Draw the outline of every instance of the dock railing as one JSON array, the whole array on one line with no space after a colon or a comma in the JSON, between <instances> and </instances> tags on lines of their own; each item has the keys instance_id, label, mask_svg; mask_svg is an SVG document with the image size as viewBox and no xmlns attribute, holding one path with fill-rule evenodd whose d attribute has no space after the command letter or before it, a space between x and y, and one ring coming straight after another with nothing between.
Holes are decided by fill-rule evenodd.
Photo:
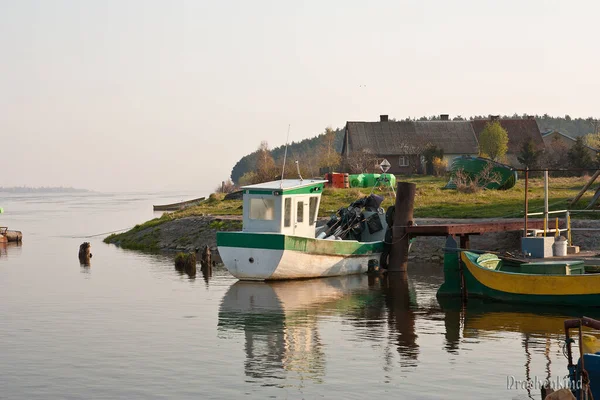
<instances>
[{"instance_id":1,"label":"dock railing","mask_svg":"<svg viewBox=\"0 0 600 400\"><path fill-rule=\"evenodd\" d=\"M600 231L600 228L572 228L571 223L571 215L577 213L589 213L600 212L600 210L555 210L555 211L527 213L527 217L544 215L544 221L543 236L546 237L549 232L554 234L554 236L559 236L563 232L567 232L567 237L568 245L572 246L572 231ZM566 227L561 229L559 226L559 217L557 216L555 221L555 229L549 229L548 226L550 214L556 214L560 215L563 214L566 221ZM539 231L534 229L533 230L535 237Z\"/></svg>"}]
</instances>

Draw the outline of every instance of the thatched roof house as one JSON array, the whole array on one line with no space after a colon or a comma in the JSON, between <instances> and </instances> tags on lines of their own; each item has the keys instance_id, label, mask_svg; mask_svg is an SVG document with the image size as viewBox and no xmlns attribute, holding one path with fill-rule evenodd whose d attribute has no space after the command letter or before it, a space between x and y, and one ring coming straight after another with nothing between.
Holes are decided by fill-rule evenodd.
<instances>
[{"instance_id":1,"label":"thatched roof house","mask_svg":"<svg viewBox=\"0 0 600 400\"><path fill-rule=\"evenodd\" d=\"M436 121L389 121L386 115L382 115L379 122L358 122L348 121L346 125L342 153L343 157L348 158L355 152L366 152L372 154L379 159L386 159L391 163L390 173L419 173L424 171L420 155L428 145L434 145L443 150L445 159L449 162L455 157L462 155L478 155L478 142L473 129L469 121L449 121L446 114L442 116L442 120Z\"/></svg>"}]
</instances>

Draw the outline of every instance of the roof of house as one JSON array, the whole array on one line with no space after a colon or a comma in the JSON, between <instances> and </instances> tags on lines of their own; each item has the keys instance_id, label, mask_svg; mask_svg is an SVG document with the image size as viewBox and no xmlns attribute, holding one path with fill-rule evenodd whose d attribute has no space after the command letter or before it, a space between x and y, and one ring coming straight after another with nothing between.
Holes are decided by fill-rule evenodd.
<instances>
[{"instance_id":1,"label":"roof of house","mask_svg":"<svg viewBox=\"0 0 600 400\"><path fill-rule=\"evenodd\" d=\"M556 134L574 142L578 139L559 131L555 130L550 130L543 133L542 132L542 137L544 138L548 137L553 134ZM587 148L591 150L596 152L600 151L600 150L593 147L589 146L586 144L584 144Z\"/></svg>"},{"instance_id":2,"label":"roof of house","mask_svg":"<svg viewBox=\"0 0 600 400\"><path fill-rule=\"evenodd\" d=\"M388 155L405 154L418 154L427 144L432 144L444 150L444 154L478 154L478 142L470 122L466 121L391 121L369 122L352 122L347 122L342 154L361 149L368 150L376 154Z\"/></svg>"},{"instance_id":3,"label":"roof of house","mask_svg":"<svg viewBox=\"0 0 600 400\"><path fill-rule=\"evenodd\" d=\"M498 119L502 127L507 131L509 139L508 146L508 153L517 154L521 151L521 147L524 141L531 139L535 147L539 149L544 149L544 144L543 139L537 123L535 119L531 118L529 119ZM488 122L491 122L491 119L472 120L471 122L478 139Z\"/></svg>"}]
</instances>

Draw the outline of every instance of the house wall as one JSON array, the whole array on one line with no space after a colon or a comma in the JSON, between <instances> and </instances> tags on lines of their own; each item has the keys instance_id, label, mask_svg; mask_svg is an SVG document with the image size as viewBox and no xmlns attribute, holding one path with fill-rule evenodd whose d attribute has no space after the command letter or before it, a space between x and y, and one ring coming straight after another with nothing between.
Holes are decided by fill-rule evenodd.
<instances>
[{"instance_id":1,"label":"house wall","mask_svg":"<svg viewBox=\"0 0 600 400\"><path fill-rule=\"evenodd\" d=\"M400 166L400 155L382 155L377 157L380 159L386 158L390 162L391 166L388 172L392 174L410 175L420 173L422 169L419 157L415 155L404 156L409 158L408 166Z\"/></svg>"}]
</instances>

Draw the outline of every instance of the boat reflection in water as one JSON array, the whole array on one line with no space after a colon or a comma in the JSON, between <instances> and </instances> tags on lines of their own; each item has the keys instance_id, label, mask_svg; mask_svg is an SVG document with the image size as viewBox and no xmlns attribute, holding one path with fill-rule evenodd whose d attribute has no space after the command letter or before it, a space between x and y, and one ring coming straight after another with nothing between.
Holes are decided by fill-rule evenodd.
<instances>
[{"instance_id":1,"label":"boat reflection in water","mask_svg":"<svg viewBox=\"0 0 600 400\"><path fill-rule=\"evenodd\" d=\"M411 272L409 278L401 274L377 276L359 275L296 281L255 282L239 281L231 285L222 299L219 311L218 336L224 339L238 341L242 338L245 353L244 372L249 381L264 385L302 388L312 384L336 382L335 372L341 363L348 376L376 376L381 382L397 384L401 376L419 382L424 366L439 374L448 373L447 368L431 360L450 360L458 367L473 373L460 378L465 380L461 385L476 385L482 377L496 385L506 385L506 373L521 379L562 379L567 373L562 347L564 340L564 320L585 314L597 319L600 315L594 315L585 310L570 308L521 306L514 304L491 303L471 298L465 306L459 299L436 299L435 294L442 278L438 268L424 266ZM421 359L423 354L441 335L443 339L437 353L429 351L430 360ZM475 351L484 366L482 370L472 367L469 357ZM443 382L444 390L461 392L453 382ZM338 343L352 343L352 348L340 350ZM499 359L503 363L500 374L493 369ZM539 391L532 389L528 396L539 398ZM327 376L327 370L334 371L332 377ZM364 365L370 365L369 371L363 371Z\"/></svg>"},{"instance_id":2,"label":"boat reflection in water","mask_svg":"<svg viewBox=\"0 0 600 400\"><path fill-rule=\"evenodd\" d=\"M552 383L556 381L565 382L563 378L567 374L566 359L561 363L552 367L552 360L556 354L562 354L565 339L564 320L571 318L578 318L584 315L590 315L597 319L600 315L597 309L580 309L572 307L555 307L507 304L494 302L488 302L478 299L469 299L466 304L462 305L460 299L438 298L439 303L443 311L446 330L446 350L455 354L459 349L462 340L479 339L493 340L498 337L505 337L507 333L520 334L522 347L524 352L524 369L514 373L521 374L526 381L535 381L532 372L532 361L544 363L545 376L539 377L547 380ZM530 398L538 398L539 392L534 388L526 388Z\"/></svg>"},{"instance_id":3,"label":"boat reflection in water","mask_svg":"<svg viewBox=\"0 0 600 400\"><path fill-rule=\"evenodd\" d=\"M408 361L405 365L415 365L418 354L415 330L415 318L412 309L416 306L414 292L410 290L406 276L398 280L385 277L374 277L363 275L353 275L306 280L261 282L239 281L232 285L223 298L219 313L219 337L230 338L229 334L238 331L244 332L246 357L245 372L247 376L258 379L269 378L284 379L288 373L295 373L301 381L308 379L317 383L322 381L325 371L326 359L322 337L319 328L319 319L341 317L343 324L352 324L358 337L388 343L389 337L397 336L397 348L401 358Z\"/></svg>"},{"instance_id":4,"label":"boat reflection in water","mask_svg":"<svg viewBox=\"0 0 600 400\"><path fill-rule=\"evenodd\" d=\"M4 257L19 256L21 252L21 248L22 244L21 242L3 242L1 243L0 244L0 258Z\"/></svg>"}]
</instances>

